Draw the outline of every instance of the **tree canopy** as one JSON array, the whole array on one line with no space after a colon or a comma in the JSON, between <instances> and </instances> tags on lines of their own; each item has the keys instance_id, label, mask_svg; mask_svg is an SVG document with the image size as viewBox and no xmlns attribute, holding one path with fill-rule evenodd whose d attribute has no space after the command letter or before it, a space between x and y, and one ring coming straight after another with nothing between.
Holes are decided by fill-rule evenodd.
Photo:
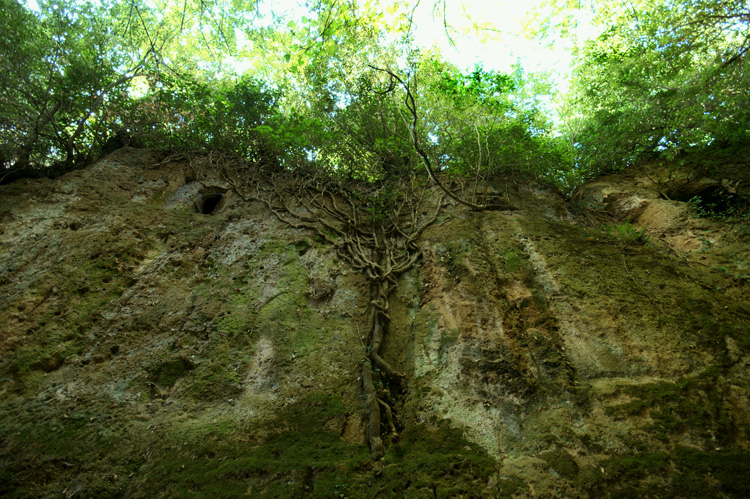
<instances>
[{"instance_id":1,"label":"tree canopy","mask_svg":"<svg viewBox=\"0 0 750 499\"><path fill-rule=\"evenodd\" d=\"M311 0L299 6L300 15L287 16L261 9L258 1L82 1L54 0L40 2L37 11L16 0L0 0L4 14L0 20L0 157L6 181L16 175L48 175L81 167L122 142L167 150L224 151L264 164L271 169L312 165L333 175L377 181L422 170L426 161L441 175L485 177L505 172L523 172L568 188L587 176L618 169L648 159L687 161L735 156L748 142L748 71L745 62L750 41L750 9L740 0L698 0L577 2L574 7L594 11L601 35L591 40L579 39L570 92L557 98L558 110L540 104L555 93L546 75L529 74L519 65L507 72L476 67L467 71L450 64L435 50L416 49L413 43L413 3L345 0ZM528 31L530 36L555 30L574 34L575 12L570 2L549 1L555 14Z\"/></svg>"},{"instance_id":2,"label":"tree canopy","mask_svg":"<svg viewBox=\"0 0 750 499\"><path fill-rule=\"evenodd\" d=\"M569 125L575 139L580 167L596 173L617 169L646 160L670 161L676 164L699 163L710 169L728 158L744 163L750 130L748 126L749 70L746 62L750 41L750 8L746 2L730 0L642 0L625 4L611 1L596 2L601 35L581 45L573 78L573 89L567 99L571 112Z\"/></svg>"}]
</instances>

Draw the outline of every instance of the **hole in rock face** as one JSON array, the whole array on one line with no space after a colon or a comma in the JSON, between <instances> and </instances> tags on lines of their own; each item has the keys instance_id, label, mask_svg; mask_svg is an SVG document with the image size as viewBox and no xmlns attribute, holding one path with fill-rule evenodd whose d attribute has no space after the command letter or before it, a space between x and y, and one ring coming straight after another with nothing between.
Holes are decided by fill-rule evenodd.
<instances>
[{"instance_id":1,"label":"hole in rock face","mask_svg":"<svg viewBox=\"0 0 750 499\"><path fill-rule=\"evenodd\" d=\"M689 202L695 205L695 207L714 215L732 212L743 204L740 199L725 190L720 186L709 186L709 187L691 192L682 193L676 199L680 201Z\"/></svg>"},{"instance_id":2,"label":"hole in rock face","mask_svg":"<svg viewBox=\"0 0 750 499\"><path fill-rule=\"evenodd\" d=\"M208 194L204 194L201 198L196 204L197 211L202 214L210 215L215 211L221 202L223 198L224 194L220 193L212 193Z\"/></svg>"},{"instance_id":3,"label":"hole in rock face","mask_svg":"<svg viewBox=\"0 0 750 499\"><path fill-rule=\"evenodd\" d=\"M702 202L711 203L721 202L724 196L721 187L717 185L713 185L705 187L692 187L688 185L683 187L680 189L676 189L669 193L671 199L684 202L688 202L695 198L699 198Z\"/></svg>"}]
</instances>

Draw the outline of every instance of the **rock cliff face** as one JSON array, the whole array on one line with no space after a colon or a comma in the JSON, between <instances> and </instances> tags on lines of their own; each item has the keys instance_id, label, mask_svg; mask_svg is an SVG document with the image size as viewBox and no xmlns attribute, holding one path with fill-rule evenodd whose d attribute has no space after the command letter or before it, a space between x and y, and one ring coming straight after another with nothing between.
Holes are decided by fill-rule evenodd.
<instances>
[{"instance_id":1,"label":"rock cliff face","mask_svg":"<svg viewBox=\"0 0 750 499\"><path fill-rule=\"evenodd\" d=\"M166 162L156 153L124 148L87 169L53 180L23 180L0 189L0 494L16 497L516 497L747 496L750 492L750 269L750 221L695 218L679 196L669 196L652 175L610 176L581 187L569 201L528 181L498 178L493 185L514 209L476 212L449 205L418 241L423 254L417 266L401 277L390 303L390 324L381 354L407 377L407 390L385 384L380 387L394 406L396 432L384 427L386 455L372 463L365 438L361 375L369 297L368 282L314 232L286 226L260 203L246 202L220 179L198 182L188 164ZM690 194L698 195L715 184L695 185Z\"/></svg>"}]
</instances>

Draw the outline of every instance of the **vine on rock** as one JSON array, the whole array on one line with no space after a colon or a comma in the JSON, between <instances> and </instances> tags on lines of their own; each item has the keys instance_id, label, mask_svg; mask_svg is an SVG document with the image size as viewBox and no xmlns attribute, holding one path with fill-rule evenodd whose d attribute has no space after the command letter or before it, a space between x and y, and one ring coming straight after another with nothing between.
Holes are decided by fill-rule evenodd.
<instances>
[{"instance_id":1,"label":"vine on rock","mask_svg":"<svg viewBox=\"0 0 750 499\"><path fill-rule=\"evenodd\" d=\"M382 356L381 348L390 324L390 298L397 287L399 277L413 267L421 255L417 240L424 230L434 223L444 203L445 193L429 188L427 180L413 173L380 186L335 178L307 169L289 170L269 175L256 165L236 159L208 158L204 163L219 171L223 177L244 200L260 202L281 221L291 227L312 230L334 248L339 256L368 279L370 286L368 325L365 336L366 354L362 364L361 378L367 424L367 438L373 461L384 456L384 432L397 437L392 395L384 387L388 384L397 386L402 393L407 389L406 377Z\"/></svg>"}]
</instances>

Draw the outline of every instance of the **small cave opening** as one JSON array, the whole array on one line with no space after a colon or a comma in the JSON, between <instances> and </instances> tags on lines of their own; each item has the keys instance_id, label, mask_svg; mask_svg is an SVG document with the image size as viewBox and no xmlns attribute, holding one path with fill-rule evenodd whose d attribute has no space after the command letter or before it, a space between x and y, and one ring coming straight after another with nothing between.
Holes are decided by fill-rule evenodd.
<instances>
[{"instance_id":1,"label":"small cave opening","mask_svg":"<svg viewBox=\"0 0 750 499\"><path fill-rule=\"evenodd\" d=\"M700 191L692 193L692 196L683 196L683 199L678 199L681 201L689 202L697 206L701 206L705 208L709 208L716 212L724 212L729 208L732 200L730 196L719 186L712 186Z\"/></svg>"},{"instance_id":2,"label":"small cave opening","mask_svg":"<svg viewBox=\"0 0 750 499\"><path fill-rule=\"evenodd\" d=\"M697 202L694 200L698 200L702 203L721 203L724 197L723 189L718 185L712 185L705 187L696 187L688 184L680 189L675 189L671 192L669 192L669 199L685 202Z\"/></svg>"},{"instance_id":3,"label":"small cave opening","mask_svg":"<svg viewBox=\"0 0 750 499\"><path fill-rule=\"evenodd\" d=\"M223 199L225 193L217 192L207 193L201 195L195 204L196 211L201 214L210 215L216 211Z\"/></svg>"},{"instance_id":4,"label":"small cave opening","mask_svg":"<svg viewBox=\"0 0 750 499\"><path fill-rule=\"evenodd\" d=\"M690 203L699 216L717 216L730 215L739 211L744 211L747 207L747 202L740 197L728 191L720 185L712 185L699 189L683 189L672 193L671 199L684 202Z\"/></svg>"}]
</instances>

